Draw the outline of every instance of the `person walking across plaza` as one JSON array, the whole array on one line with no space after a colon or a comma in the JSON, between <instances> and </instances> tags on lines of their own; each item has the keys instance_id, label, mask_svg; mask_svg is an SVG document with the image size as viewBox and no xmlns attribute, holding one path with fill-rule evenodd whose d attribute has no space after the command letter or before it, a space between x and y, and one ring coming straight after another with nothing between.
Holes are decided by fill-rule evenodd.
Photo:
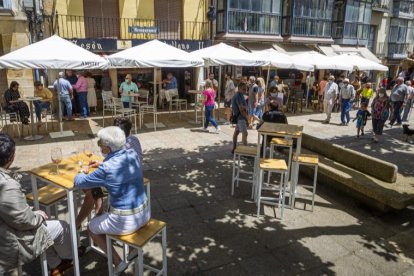
<instances>
[{"instance_id":1,"label":"person walking across plaza","mask_svg":"<svg viewBox=\"0 0 414 276\"><path fill-rule=\"evenodd\" d=\"M357 131L357 138L359 138L361 133L361 136L364 136L364 128L366 124L368 117L372 115L371 114L367 109L368 104L366 102L362 102L361 105L360 109L357 112L356 116L353 120L353 123L356 119L357 121L357 125L356 123Z\"/></svg>"},{"instance_id":2,"label":"person walking across plaza","mask_svg":"<svg viewBox=\"0 0 414 276\"><path fill-rule=\"evenodd\" d=\"M393 126L396 121L398 123L395 125L401 125L402 121L401 114L401 109L403 105L404 101L407 95L407 87L404 83L404 78L402 77L398 77L394 86L392 90L390 98L391 98L391 102L393 110L393 113L391 117L389 124L391 128Z\"/></svg>"},{"instance_id":3,"label":"person walking across plaza","mask_svg":"<svg viewBox=\"0 0 414 276\"><path fill-rule=\"evenodd\" d=\"M256 110L258 102L258 97L259 87L256 83L256 79L254 76L250 76L249 79L249 96L248 100L249 114L249 123L248 128L252 129L254 121L256 120L259 121L255 117Z\"/></svg>"},{"instance_id":4,"label":"person walking across plaza","mask_svg":"<svg viewBox=\"0 0 414 276\"><path fill-rule=\"evenodd\" d=\"M36 116L38 121L37 125L38 129L42 124L42 110L49 110L53 101L53 95L51 91L47 88L43 87L43 85L40 81L36 81L34 84L35 87L34 96L37 97L41 98L41 100L37 100L33 102L35 109Z\"/></svg>"},{"instance_id":5,"label":"person walking across plaza","mask_svg":"<svg viewBox=\"0 0 414 276\"><path fill-rule=\"evenodd\" d=\"M379 141L382 134L385 123L387 120L390 114L389 115L390 103L389 98L386 93L386 89L381 87L378 91L377 95L373 100L372 105L371 103L372 121L372 126L374 135L373 137L373 141L377 143Z\"/></svg>"},{"instance_id":6,"label":"person walking across plaza","mask_svg":"<svg viewBox=\"0 0 414 276\"><path fill-rule=\"evenodd\" d=\"M338 89L338 85L334 82L335 78L331 75L328 79L328 82L325 87L324 96L324 111L326 115L326 117L325 121L322 122L326 124L330 122L332 110L337 98L337 96L339 93Z\"/></svg>"},{"instance_id":7,"label":"person walking across plaza","mask_svg":"<svg viewBox=\"0 0 414 276\"><path fill-rule=\"evenodd\" d=\"M326 76L324 76L322 80L319 82L318 99L319 111L322 112L323 112L323 100L324 96L325 88L328 82Z\"/></svg>"},{"instance_id":8,"label":"person walking across plaza","mask_svg":"<svg viewBox=\"0 0 414 276\"><path fill-rule=\"evenodd\" d=\"M366 103L368 106L369 104L369 102L373 94L372 84L371 82L367 82L362 89L360 94L361 96L361 103L367 102Z\"/></svg>"},{"instance_id":9,"label":"person walking across plaza","mask_svg":"<svg viewBox=\"0 0 414 276\"><path fill-rule=\"evenodd\" d=\"M205 83L205 89L203 92L204 98L203 102L205 110L205 121L204 125L203 130L207 132L209 131L208 128L209 123L211 122L215 128L215 132L218 133L220 130L216 121L214 120L213 115L214 106L215 104L216 92L213 88L213 83L212 81L208 79Z\"/></svg>"},{"instance_id":10,"label":"person walking across plaza","mask_svg":"<svg viewBox=\"0 0 414 276\"><path fill-rule=\"evenodd\" d=\"M40 210L33 210L28 204L20 183L16 181L17 177L9 169L16 157L16 149L14 140L6 134L0 133L0 231L1 235L0 242L0 275L13 275L12 271L17 269L17 267L33 261L45 251L48 265L51 270L50 275L62 275L61 273L72 266L72 255L69 225L65 221L53 220L48 220L47 214Z\"/></svg>"},{"instance_id":11,"label":"person walking across plaza","mask_svg":"<svg viewBox=\"0 0 414 276\"><path fill-rule=\"evenodd\" d=\"M83 119L86 119L89 115L89 111L87 99L88 89L88 82L86 78L86 73L84 72L80 72L77 82L73 85L72 86L73 89L76 89L76 93L78 97L80 107L80 111L79 112Z\"/></svg>"},{"instance_id":12,"label":"person walking across plaza","mask_svg":"<svg viewBox=\"0 0 414 276\"><path fill-rule=\"evenodd\" d=\"M409 118L410 112L412 108L414 99L414 87L412 87L411 81L406 81L407 89L407 96L405 101L405 105L402 118L402 122L407 122Z\"/></svg>"},{"instance_id":13,"label":"person walking across plaza","mask_svg":"<svg viewBox=\"0 0 414 276\"><path fill-rule=\"evenodd\" d=\"M127 74L125 77L125 81L121 83L120 87L119 88L119 94L121 94L122 96L121 99L124 108L129 108L131 107L130 104L131 97L123 95L122 95L123 94L136 93L138 93L138 89L137 85L133 82L132 83L132 78L131 74Z\"/></svg>"},{"instance_id":14,"label":"person walking across plaza","mask_svg":"<svg viewBox=\"0 0 414 276\"><path fill-rule=\"evenodd\" d=\"M224 101L225 113L227 121L230 121L231 115L231 101L235 93L235 86L233 81L231 78L231 73L226 73L224 76L226 82L225 89L225 97Z\"/></svg>"},{"instance_id":15,"label":"person walking across plaza","mask_svg":"<svg viewBox=\"0 0 414 276\"><path fill-rule=\"evenodd\" d=\"M262 118L265 102L265 95L266 87L264 79L262 77L258 77L256 83L258 85L257 100L256 108L254 114L254 120L258 121L259 123Z\"/></svg>"},{"instance_id":16,"label":"person walking across plaza","mask_svg":"<svg viewBox=\"0 0 414 276\"><path fill-rule=\"evenodd\" d=\"M353 86L349 84L349 79L345 78L342 83L342 87L341 87L339 95L339 99L341 104L341 124L344 125L348 125L350 121L350 111L352 107L352 103L355 97L355 91Z\"/></svg>"},{"instance_id":17,"label":"person walking across plaza","mask_svg":"<svg viewBox=\"0 0 414 276\"><path fill-rule=\"evenodd\" d=\"M58 78L54 83L54 87L55 91L59 91L59 95L62 106L60 111L59 115L62 119L64 113L63 112L64 108L66 111L68 120L73 120L72 115L72 101L74 96L72 86L69 81L64 78L64 72L60 72L58 76Z\"/></svg>"},{"instance_id":18,"label":"person walking across plaza","mask_svg":"<svg viewBox=\"0 0 414 276\"><path fill-rule=\"evenodd\" d=\"M241 82L238 87L238 91L237 91L232 99L232 123L236 125L233 135L233 144L232 155L237 146L238 135L242 132L242 144L247 146L247 138L248 134L247 127L248 116L247 109L247 103L244 97L243 93L247 88L247 83Z\"/></svg>"},{"instance_id":19,"label":"person walking across plaza","mask_svg":"<svg viewBox=\"0 0 414 276\"><path fill-rule=\"evenodd\" d=\"M72 106L72 116L77 117L78 113L80 113L80 106L78 96L76 89L74 89L73 92L73 97L71 98ZM75 85L77 82L78 78L74 71L72 70L66 70L66 78L64 79L68 80L71 85ZM69 116L67 113L67 111L64 107L63 115L64 113L64 116Z\"/></svg>"}]
</instances>

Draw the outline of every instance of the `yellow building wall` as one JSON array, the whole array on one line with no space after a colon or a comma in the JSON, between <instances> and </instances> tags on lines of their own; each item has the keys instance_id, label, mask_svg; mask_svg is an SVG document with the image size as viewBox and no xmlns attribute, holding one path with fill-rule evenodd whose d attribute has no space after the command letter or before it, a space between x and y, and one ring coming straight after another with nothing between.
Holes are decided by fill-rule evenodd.
<instances>
[{"instance_id":1,"label":"yellow building wall","mask_svg":"<svg viewBox=\"0 0 414 276\"><path fill-rule=\"evenodd\" d=\"M59 15L58 19L59 29L59 33L58 31L59 36L67 38L74 38L72 37L81 38L85 38L85 28L83 16L84 16L83 4L83 0L66 0L64 1L56 1L56 9ZM65 15L70 15L68 17Z\"/></svg>"},{"instance_id":2,"label":"yellow building wall","mask_svg":"<svg viewBox=\"0 0 414 276\"><path fill-rule=\"evenodd\" d=\"M182 39L197 40L207 39L208 33L208 22L207 18L208 4L208 0L182 0L183 6L183 22Z\"/></svg>"},{"instance_id":3,"label":"yellow building wall","mask_svg":"<svg viewBox=\"0 0 414 276\"><path fill-rule=\"evenodd\" d=\"M120 29L121 27L120 38L123 39L155 39L154 35L148 34L132 34L128 32L128 27L133 26L150 27L155 25L154 19L155 15L154 8L154 0L119 0L119 17L121 18Z\"/></svg>"}]
</instances>

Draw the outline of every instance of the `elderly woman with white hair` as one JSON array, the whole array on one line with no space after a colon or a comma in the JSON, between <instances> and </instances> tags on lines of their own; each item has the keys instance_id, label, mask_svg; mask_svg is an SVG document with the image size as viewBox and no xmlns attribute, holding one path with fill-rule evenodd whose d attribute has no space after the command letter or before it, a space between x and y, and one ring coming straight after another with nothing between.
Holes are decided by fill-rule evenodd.
<instances>
[{"instance_id":1,"label":"elderly woman with white hair","mask_svg":"<svg viewBox=\"0 0 414 276\"><path fill-rule=\"evenodd\" d=\"M123 131L118 127L111 126L103 129L98 132L98 144L102 154L105 158L103 162L95 171L90 174L81 173L76 176L75 181L76 188L85 189L89 189L97 187L105 187L110 195L110 212L94 217L90 222L88 229L91 236L94 241L102 250L106 251L106 245L105 234L120 235L132 233L146 224L150 218L150 210L144 188L143 176L138 155L135 151L124 149L126 139ZM120 272L126 267L118 255L113 248L113 263L117 266L116 271Z\"/></svg>"}]
</instances>

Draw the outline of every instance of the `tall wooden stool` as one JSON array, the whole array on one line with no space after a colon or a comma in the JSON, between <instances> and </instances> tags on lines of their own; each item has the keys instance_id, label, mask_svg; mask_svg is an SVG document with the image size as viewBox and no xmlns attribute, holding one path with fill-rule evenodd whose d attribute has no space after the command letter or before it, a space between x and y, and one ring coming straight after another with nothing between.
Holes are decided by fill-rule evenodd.
<instances>
[{"instance_id":1,"label":"tall wooden stool","mask_svg":"<svg viewBox=\"0 0 414 276\"><path fill-rule=\"evenodd\" d=\"M108 264L108 269L109 275L114 275L113 269L112 258L112 249L111 251L112 240L120 242L134 248L138 249L138 257L135 261L135 275L143 276L144 268L153 272L157 275L167 275L167 258L166 251L167 247L166 226L165 222L154 219L150 219L150 221L144 226L135 232L131 234L125 235L106 235L107 248ZM155 238L160 233L162 237L162 268L160 269L147 265L143 263L144 258L143 247L149 242Z\"/></svg>"},{"instance_id":2,"label":"tall wooden stool","mask_svg":"<svg viewBox=\"0 0 414 276\"><path fill-rule=\"evenodd\" d=\"M47 214L50 218L51 214L51 208L54 207L54 215L55 219L58 219L58 213L56 204L61 200L65 199L66 197L66 191L53 185L50 184L38 189L38 195L39 205L44 206ZM30 201L34 202L34 198L33 193L30 193L26 195L26 199Z\"/></svg>"},{"instance_id":3,"label":"tall wooden stool","mask_svg":"<svg viewBox=\"0 0 414 276\"><path fill-rule=\"evenodd\" d=\"M257 194L257 217L261 216L260 215L260 209L261 203L272 205L278 205L281 209L281 219L283 219L286 184L287 180L287 175L288 169L285 160L279 159L260 159L258 186L256 194ZM266 188L265 190L279 191L279 195L278 198L272 197L264 197L260 194L262 194L262 189L264 174L265 171L273 173L278 173L282 176L278 188ZM266 184L274 186L273 184L268 183Z\"/></svg>"},{"instance_id":4,"label":"tall wooden stool","mask_svg":"<svg viewBox=\"0 0 414 276\"><path fill-rule=\"evenodd\" d=\"M290 175L291 164L293 149L293 140L291 139L274 138L271 140L270 147L270 157L271 159L274 158L274 154L276 150L277 147L285 148L289 149L288 161L287 166L288 168L287 181L289 181ZM270 177L270 172L269 175Z\"/></svg>"},{"instance_id":5,"label":"tall wooden stool","mask_svg":"<svg viewBox=\"0 0 414 276\"><path fill-rule=\"evenodd\" d=\"M257 147L251 147L242 145L238 145L234 152L233 161L232 185L231 191L231 195L234 195L234 187L236 181L236 187L239 187L239 182L246 182L252 184L252 192L251 197L254 198L255 182L255 169L257 165ZM241 162L241 156L245 157L249 157L254 158L254 165L251 170L242 169ZM251 176L251 179L245 178L240 177L240 173Z\"/></svg>"},{"instance_id":6,"label":"tall wooden stool","mask_svg":"<svg viewBox=\"0 0 414 276\"><path fill-rule=\"evenodd\" d=\"M307 188L311 188L312 190L312 195L306 194L301 194L296 192L296 187L292 187L293 189L293 199L292 206L294 206L294 204L296 196L305 197L309 198L310 196L312 199L312 211L313 213L314 205L314 201L316 190L318 169L319 159L317 155L301 154L300 153L299 158L298 158L295 154L293 158L294 166L298 166L298 170L297 170L299 173L299 166L302 165L312 167L314 167L314 174L313 185L302 185L302 187Z\"/></svg>"}]
</instances>

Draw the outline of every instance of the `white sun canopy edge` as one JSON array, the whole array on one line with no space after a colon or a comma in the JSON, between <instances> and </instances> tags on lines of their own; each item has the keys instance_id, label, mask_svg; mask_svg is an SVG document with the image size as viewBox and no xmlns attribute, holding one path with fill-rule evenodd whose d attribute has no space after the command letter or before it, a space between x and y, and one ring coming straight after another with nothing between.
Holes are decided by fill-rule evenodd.
<instances>
[{"instance_id":1,"label":"white sun canopy edge","mask_svg":"<svg viewBox=\"0 0 414 276\"><path fill-rule=\"evenodd\" d=\"M107 60L64 39L56 35L29 45L2 56L0 58L0 69L74 69L78 70L89 69L104 69L108 68L108 62Z\"/></svg>"},{"instance_id":2,"label":"white sun canopy edge","mask_svg":"<svg viewBox=\"0 0 414 276\"><path fill-rule=\"evenodd\" d=\"M270 62L270 66L283 69L295 69L305 71L314 71L314 67L311 63L306 63L306 61L296 60L290 56L283 53L279 52L272 48L258 51L252 51L253 55L257 56L257 59L262 59Z\"/></svg>"},{"instance_id":3,"label":"white sun canopy edge","mask_svg":"<svg viewBox=\"0 0 414 276\"><path fill-rule=\"evenodd\" d=\"M371 71L369 70L378 71L388 71L388 67L378 63L372 61L366 58L364 58L356 54L346 53L348 54L345 54L329 57L337 63L346 64L353 67L353 69L363 71Z\"/></svg>"},{"instance_id":4,"label":"white sun canopy edge","mask_svg":"<svg viewBox=\"0 0 414 276\"><path fill-rule=\"evenodd\" d=\"M292 56L292 59L297 62L301 61L304 62L308 63L312 65L317 69L323 69L340 70L351 71L353 70L353 66L349 64L339 63L332 59L332 57L328 57L324 55L318 53L314 51L313 51L305 53L299 54Z\"/></svg>"},{"instance_id":5,"label":"white sun canopy edge","mask_svg":"<svg viewBox=\"0 0 414 276\"><path fill-rule=\"evenodd\" d=\"M204 65L203 59L192 56L191 54L162 42L157 40L153 40L143 44L118 52L107 57L110 63L111 67L122 68L129 68L133 67L144 68L177 67L183 68L184 67L199 67Z\"/></svg>"},{"instance_id":6,"label":"white sun canopy edge","mask_svg":"<svg viewBox=\"0 0 414 276\"><path fill-rule=\"evenodd\" d=\"M224 43L221 43L205 48L191 52L190 54L195 57L204 59L205 63L205 66L219 66L223 65L246 66L261 66L268 65L270 61L260 59L252 53L230 46Z\"/></svg>"}]
</instances>

